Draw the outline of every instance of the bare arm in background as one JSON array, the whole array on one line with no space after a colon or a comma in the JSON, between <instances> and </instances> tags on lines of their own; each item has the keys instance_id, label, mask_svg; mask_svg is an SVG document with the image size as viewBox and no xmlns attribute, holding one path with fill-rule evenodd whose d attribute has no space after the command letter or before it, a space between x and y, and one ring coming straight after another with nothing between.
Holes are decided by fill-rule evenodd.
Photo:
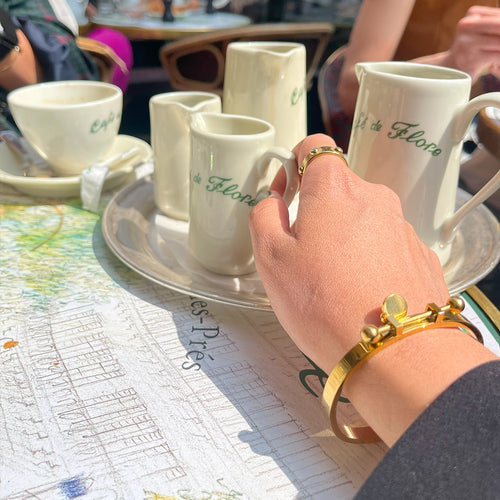
<instances>
[{"instance_id":1,"label":"bare arm in background","mask_svg":"<svg viewBox=\"0 0 500 500\"><path fill-rule=\"evenodd\" d=\"M8 65L12 63L8 68L0 72L0 86L9 91L25 85L37 83L41 75L41 69L36 59L30 44L23 32L20 29L16 30L20 49L20 53L16 55L15 51L11 51L1 62L2 65Z\"/></svg>"},{"instance_id":2,"label":"bare arm in background","mask_svg":"<svg viewBox=\"0 0 500 500\"><path fill-rule=\"evenodd\" d=\"M366 61L385 61L392 60L406 26L416 0L364 0L361 7L351 32L349 42L345 54L345 58L337 90L342 107L347 115L353 115L358 89L358 82L354 70L354 66L357 62Z\"/></svg>"},{"instance_id":3,"label":"bare arm in background","mask_svg":"<svg viewBox=\"0 0 500 500\"><path fill-rule=\"evenodd\" d=\"M363 61L387 61L392 60L408 22L415 0L364 0L353 28L345 55L344 65L340 77L338 92L340 102L347 115L353 115L358 88L358 84L354 71L354 64ZM465 17L458 22L452 46L446 51L417 58L415 62L446 66L464 71L471 75L473 83L485 68L496 76L500 76L500 8L476 6L470 8Z\"/></svg>"}]
</instances>

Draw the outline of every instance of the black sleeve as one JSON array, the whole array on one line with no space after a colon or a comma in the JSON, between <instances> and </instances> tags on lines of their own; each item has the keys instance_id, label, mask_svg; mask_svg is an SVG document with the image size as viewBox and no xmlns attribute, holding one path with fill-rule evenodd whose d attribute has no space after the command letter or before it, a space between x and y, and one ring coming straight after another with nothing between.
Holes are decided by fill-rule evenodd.
<instances>
[{"instance_id":1,"label":"black sleeve","mask_svg":"<svg viewBox=\"0 0 500 500\"><path fill-rule=\"evenodd\" d=\"M468 499L500 499L500 361L494 361L475 368L453 384L419 417L390 450L365 483L356 498L360 499Z\"/></svg>"},{"instance_id":2,"label":"black sleeve","mask_svg":"<svg viewBox=\"0 0 500 500\"><path fill-rule=\"evenodd\" d=\"M4 59L13 49L18 43L18 39L16 31L16 27L13 22L9 13L0 7L0 61Z\"/></svg>"}]
</instances>

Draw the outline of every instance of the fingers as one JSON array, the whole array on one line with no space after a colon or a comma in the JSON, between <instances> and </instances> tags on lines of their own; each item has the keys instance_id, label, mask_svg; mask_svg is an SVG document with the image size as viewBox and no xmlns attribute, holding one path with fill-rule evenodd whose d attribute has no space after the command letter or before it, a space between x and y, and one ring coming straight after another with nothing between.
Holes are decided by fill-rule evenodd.
<instances>
[{"instance_id":1,"label":"fingers","mask_svg":"<svg viewBox=\"0 0 500 500\"><path fill-rule=\"evenodd\" d=\"M342 195L352 192L356 194L362 192L362 196L383 197L391 206L391 210L400 213L400 201L398 197L391 189L384 185L368 183L355 174L341 158L333 154L325 154L314 158L307 167L302 177L301 190L301 202L305 200L304 193L312 192L317 196L324 191L325 196L330 199L335 198L339 200ZM331 137L321 134L315 134L304 139L294 150L299 166L311 149L321 146L337 146Z\"/></svg>"},{"instance_id":2,"label":"fingers","mask_svg":"<svg viewBox=\"0 0 500 500\"><path fill-rule=\"evenodd\" d=\"M475 34L491 35L498 39L499 34L500 18L500 9L496 8L477 6L473 6L468 10L466 15L457 23L457 33L464 32Z\"/></svg>"},{"instance_id":3,"label":"fingers","mask_svg":"<svg viewBox=\"0 0 500 500\"><path fill-rule=\"evenodd\" d=\"M286 174L282 167L275 178L271 187L271 196L259 202L250 213L249 226L255 259L259 272L265 275L266 271L258 266L273 266L273 262L279 265L279 256L287 242L294 239L290 227L288 208L281 197L284 191L286 183ZM335 146L333 139L325 135L319 134L313 136L309 136L296 146L294 153L299 164L313 147L324 146ZM320 189L324 191L321 168L315 168L310 172L306 172L302 179L302 185L301 190L306 186L306 191L304 196L301 192L301 205L303 202L303 197L308 198L307 191L312 193ZM317 158L310 163L308 170L316 162ZM334 157L340 162L344 163L341 158ZM308 182L304 182L305 178L310 178Z\"/></svg>"},{"instance_id":4,"label":"fingers","mask_svg":"<svg viewBox=\"0 0 500 500\"><path fill-rule=\"evenodd\" d=\"M342 190L345 189L349 191L354 183L359 179L349 169L341 157L334 154L325 154L314 157L309 163L302 176L301 185L301 201L308 203L308 198L310 195L319 200L331 197L333 188ZM306 138L296 147L295 152L299 166L311 149L323 146L336 146L335 142L331 137L321 134L316 134Z\"/></svg>"},{"instance_id":5,"label":"fingers","mask_svg":"<svg viewBox=\"0 0 500 500\"><path fill-rule=\"evenodd\" d=\"M356 200L360 195L359 184L364 182L349 169L343 159L337 155L327 153L313 158L307 166L302 176L300 191L300 200L295 227L297 238L302 235L308 239L310 231L326 229L320 226L331 224L331 216L339 214L343 217L347 215L345 208L351 205L350 201ZM299 166L311 149L323 146L335 146L335 141L330 137L319 133L308 137L298 145L294 151L297 157ZM313 221L313 225L307 223Z\"/></svg>"},{"instance_id":6,"label":"fingers","mask_svg":"<svg viewBox=\"0 0 500 500\"><path fill-rule=\"evenodd\" d=\"M279 248L286 244L289 239L291 239L288 208L279 193L272 191L269 197L261 201L255 206L250 214L249 221L249 226L255 259L258 269L260 264L265 265L273 265L274 260L279 260Z\"/></svg>"},{"instance_id":7,"label":"fingers","mask_svg":"<svg viewBox=\"0 0 500 500\"><path fill-rule=\"evenodd\" d=\"M297 145L294 149L294 153L296 156L298 165L301 165L304 159L311 150L311 149L323 146L328 146L335 147L336 145L335 141L329 136L322 134L315 134L307 137ZM313 160L308 164L307 170L315 162L321 158L319 156ZM340 162L342 162L342 158L338 158ZM330 155L330 159L333 157Z\"/></svg>"},{"instance_id":8,"label":"fingers","mask_svg":"<svg viewBox=\"0 0 500 500\"><path fill-rule=\"evenodd\" d=\"M467 11L465 17L473 17L494 18L500 18L500 9L497 7L492 7L486 6L476 5L470 7Z\"/></svg>"},{"instance_id":9,"label":"fingers","mask_svg":"<svg viewBox=\"0 0 500 500\"><path fill-rule=\"evenodd\" d=\"M286 188L287 183L287 179L286 172L283 166L278 171L271 185L271 191L278 193L282 196Z\"/></svg>"}]
</instances>

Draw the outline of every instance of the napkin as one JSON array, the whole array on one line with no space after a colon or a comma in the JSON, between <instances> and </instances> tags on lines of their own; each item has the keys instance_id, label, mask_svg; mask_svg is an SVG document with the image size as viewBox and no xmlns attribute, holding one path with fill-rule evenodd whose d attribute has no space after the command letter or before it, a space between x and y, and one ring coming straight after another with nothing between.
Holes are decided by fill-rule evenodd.
<instances>
[{"instance_id":1,"label":"napkin","mask_svg":"<svg viewBox=\"0 0 500 500\"><path fill-rule=\"evenodd\" d=\"M84 209L94 212L98 211L99 204L103 187L105 180L109 173L111 168L122 162L131 158L139 151L139 147L132 147L126 151L111 157L101 162L96 163L82 172L81 177L81 186L80 193Z\"/></svg>"},{"instance_id":2,"label":"napkin","mask_svg":"<svg viewBox=\"0 0 500 500\"><path fill-rule=\"evenodd\" d=\"M98 211L99 204L104 182L110 170L107 166L95 165L83 171L81 177L81 197L84 209L94 212Z\"/></svg>"}]
</instances>

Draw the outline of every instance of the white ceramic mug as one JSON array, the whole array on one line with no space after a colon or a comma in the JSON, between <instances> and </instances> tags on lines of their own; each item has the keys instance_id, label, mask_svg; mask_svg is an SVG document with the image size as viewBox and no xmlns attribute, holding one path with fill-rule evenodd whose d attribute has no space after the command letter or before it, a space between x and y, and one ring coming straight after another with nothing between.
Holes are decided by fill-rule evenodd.
<instances>
[{"instance_id":1,"label":"white ceramic mug","mask_svg":"<svg viewBox=\"0 0 500 500\"><path fill-rule=\"evenodd\" d=\"M307 99L306 76L306 53L305 46L299 43L287 42L255 41L251 42L232 42L227 46L223 98L223 113L246 115L262 119L272 124L276 131L276 145L291 149L307 135Z\"/></svg>"},{"instance_id":2,"label":"white ceramic mug","mask_svg":"<svg viewBox=\"0 0 500 500\"><path fill-rule=\"evenodd\" d=\"M154 158L154 183L155 203L164 214L172 218L183 220L188 220L189 214L189 175L191 151L190 132L190 120L193 113L204 111L221 112L221 97L213 93L191 91L169 92L156 95L149 100L151 135L151 141Z\"/></svg>"},{"instance_id":3,"label":"white ceramic mug","mask_svg":"<svg viewBox=\"0 0 500 500\"><path fill-rule=\"evenodd\" d=\"M360 86L356 105L348 154L349 167L361 177L371 182L385 184L395 191L401 200L404 216L413 226L420 239L437 253L442 264L446 263L449 257L455 229L464 216L488 197L500 186L500 174L493 177L486 186L455 213L456 192L458 184L462 141L472 120L479 110L487 106L498 106L500 102L500 93L485 94L469 101L471 79L466 73L443 67L404 62L357 63L356 71Z\"/></svg>"},{"instance_id":4,"label":"white ceramic mug","mask_svg":"<svg viewBox=\"0 0 500 500\"><path fill-rule=\"evenodd\" d=\"M275 133L273 126L265 121L246 116L210 113L193 114L191 124L192 154L190 187L189 247L192 254L205 268L218 273L233 275L245 274L255 270L251 241L248 226L248 217L252 207L256 205L261 196L265 196L276 173L276 169L268 168L271 160L276 158L285 168L288 181L283 200L289 205L298 189L299 179L294 153L284 148L274 147Z\"/></svg>"},{"instance_id":5,"label":"white ceramic mug","mask_svg":"<svg viewBox=\"0 0 500 500\"><path fill-rule=\"evenodd\" d=\"M113 84L94 81L58 81L31 85L19 88L9 93L7 97L9 107L16 123L24 137L51 165L56 173L62 176L77 175L94 163L103 160L111 150L118 133L121 121L123 98L121 89Z\"/></svg>"}]
</instances>

